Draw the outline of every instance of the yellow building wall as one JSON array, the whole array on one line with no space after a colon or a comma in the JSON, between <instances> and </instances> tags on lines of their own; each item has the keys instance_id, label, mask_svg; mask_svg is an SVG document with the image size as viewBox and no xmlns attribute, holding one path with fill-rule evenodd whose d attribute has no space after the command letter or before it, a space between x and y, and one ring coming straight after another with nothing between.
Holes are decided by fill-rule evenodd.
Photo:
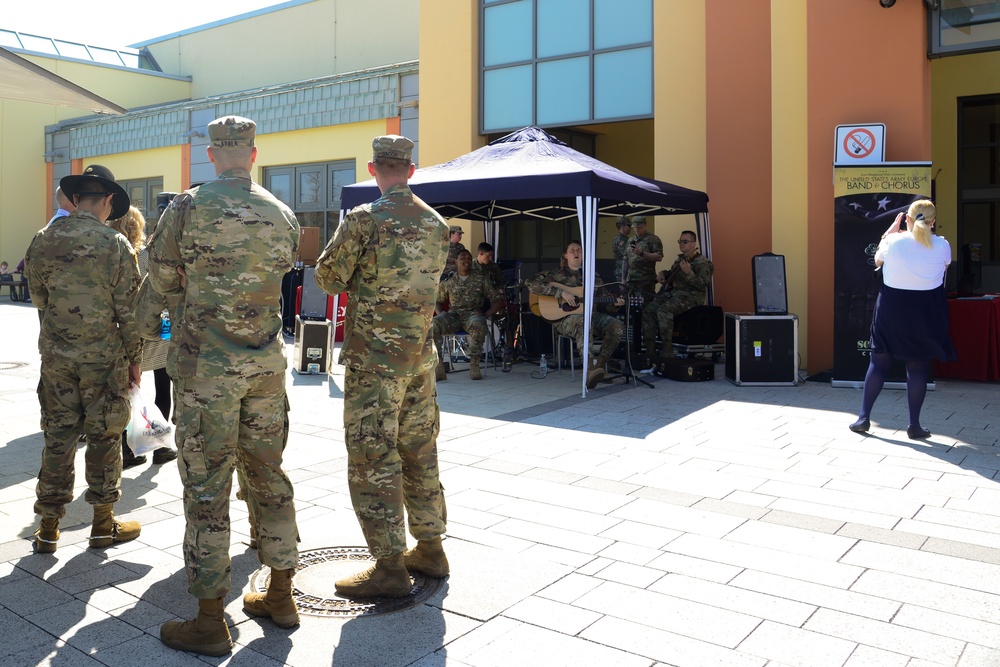
<instances>
[{"instance_id":1,"label":"yellow building wall","mask_svg":"<svg viewBox=\"0 0 1000 667\"><path fill-rule=\"evenodd\" d=\"M262 172L264 168L295 164L356 159L356 182L362 182L371 178L367 170L367 163L371 158L373 137L386 134L386 120L379 120L322 128L263 135L257 137L258 156L253 177L256 182L262 182Z\"/></svg>"},{"instance_id":2,"label":"yellow building wall","mask_svg":"<svg viewBox=\"0 0 1000 667\"><path fill-rule=\"evenodd\" d=\"M407 0L318 0L308 3L146 44L164 72L193 77L192 97L197 98L332 75L418 59L418 41L417 26L420 3ZM248 49L255 55L248 61Z\"/></svg>"},{"instance_id":3,"label":"yellow building wall","mask_svg":"<svg viewBox=\"0 0 1000 667\"><path fill-rule=\"evenodd\" d=\"M40 104L0 99L0 260L7 261L12 271L22 258L34 234L48 222L47 212L44 152L44 124L56 122L54 107Z\"/></svg>"},{"instance_id":4,"label":"yellow building wall","mask_svg":"<svg viewBox=\"0 0 1000 667\"><path fill-rule=\"evenodd\" d=\"M958 111L957 98L985 94L995 94L1000 88L1000 52L988 52L935 59L931 61L931 110L932 122L931 147L933 158L932 174L936 174L936 200L938 215L936 228L951 241L953 255L957 257L958 243L956 215L958 210L958 198L957 181Z\"/></svg>"},{"instance_id":5,"label":"yellow building wall","mask_svg":"<svg viewBox=\"0 0 1000 667\"><path fill-rule=\"evenodd\" d=\"M420 97L419 101L420 155L422 166L428 166L447 161L484 145L485 141L478 133L479 86L478 81L479 53L479 32L478 3L465 0L435 0L422 3L419 19L420 49Z\"/></svg>"},{"instance_id":6,"label":"yellow building wall","mask_svg":"<svg viewBox=\"0 0 1000 667\"><path fill-rule=\"evenodd\" d=\"M796 276L795 280L786 281L789 311L799 316L799 353L803 361L808 358L808 224L808 143L807 64L803 54L807 53L806 8L805 3L790 3L785 0L771 0L771 96L772 100L771 153L772 157L771 214L771 251L785 256L786 276Z\"/></svg>"},{"instance_id":7,"label":"yellow building wall","mask_svg":"<svg viewBox=\"0 0 1000 667\"><path fill-rule=\"evenodd\" d=\"M93 158L83 158L83 165L94 163L100 164L110 169L119 183L129 180L140 179L163 178L163 191L182 192L181 175L182 145L162 148L100 156ZM147 209L154 207L147 205Z\"/></svg>"},{"instance_id":8,"label":"yellow building wall","mask_svg":"<svg viewBox=\"0 0 1000 667\"><path fill-rule=\"evenodd\" d=\"M87 63L21 54L36 64L127 109L190 99L192 95L191 81L134 70L101 66ZM90 110L59 107L53 107L59 120L91 115Z\"/></svg>"}]
</instances>

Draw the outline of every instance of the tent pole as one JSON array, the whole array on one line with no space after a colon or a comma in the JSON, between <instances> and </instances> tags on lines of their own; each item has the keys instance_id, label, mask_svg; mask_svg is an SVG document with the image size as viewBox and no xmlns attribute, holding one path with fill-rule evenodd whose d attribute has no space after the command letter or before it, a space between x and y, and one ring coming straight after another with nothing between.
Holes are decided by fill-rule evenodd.
<instances>
[{"instance_id":1,"label":"tent pole","mask_svg":"<svg viewBox=\"0 0 1000 667\"><path fill-rule=\"evenodd\" d=\"M706 258L711 260L712 256L711 245L711 237L708 211L696 214L696 229L698 230L701 252ZM714 274L708 286L707 293L707 301L708 305L714 305Z\"/></svg>"},{"instance_id":2,"label":"tent pole","mask_svg":"<svg viewBox=\"0 0 1000 667\"><path fill-rule=\"evenodd\" d=\"M592 319L592 307L595 289L596 237L597 207L598 200L590 196L582 197L578 195L577 200L578 217L583 245L584 297L584 348L582 352L583 366L582 374L581 398L587 398L587 377L590 366L589 354Z\"/></svg>"}]
</instances>

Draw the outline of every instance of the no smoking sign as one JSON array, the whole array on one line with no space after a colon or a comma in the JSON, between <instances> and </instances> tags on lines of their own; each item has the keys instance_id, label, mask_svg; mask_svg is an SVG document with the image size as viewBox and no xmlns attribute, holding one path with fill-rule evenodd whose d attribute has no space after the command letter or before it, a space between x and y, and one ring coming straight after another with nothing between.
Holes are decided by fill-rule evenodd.
<instances>
[{"instance_id":1,"label":"no smoking sign","mask_svg":"<svg viewBox=\"0 0 1000 667\"><path fill-rule=\"evenodd\" d=\"M857 125L837 125L835 136L835 165L842 165L881 163L885 161L885 151L884 146L885 124L859 124Z\"/></svg>"}]
</instances>

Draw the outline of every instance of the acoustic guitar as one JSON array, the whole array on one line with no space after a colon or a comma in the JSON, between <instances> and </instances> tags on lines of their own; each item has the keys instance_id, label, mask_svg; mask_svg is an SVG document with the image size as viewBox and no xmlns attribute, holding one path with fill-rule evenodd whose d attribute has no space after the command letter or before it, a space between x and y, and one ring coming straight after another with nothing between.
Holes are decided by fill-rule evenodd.
<instances>
[{"instance_id":1,"label":"acoustic guitar","mask_svg":"<svg viewBox=\"0 0 1000 667\"><path fill-rule=\"evenodd\" d=\"M529 305L531 312L552 323L557 322L570 315L582 314L584 306L583 296L584 290L582 286L570 287L554 283L549 283L554 286L577 297L577 305L573 306L554 296L540 295L529 293ZM597 304L612 303L625 298L620 296L608 296L606 297L595 297L593 301ZM643 304L642 296L635 295L625 300L634 306Z\"/></svg>"}]
</instances>

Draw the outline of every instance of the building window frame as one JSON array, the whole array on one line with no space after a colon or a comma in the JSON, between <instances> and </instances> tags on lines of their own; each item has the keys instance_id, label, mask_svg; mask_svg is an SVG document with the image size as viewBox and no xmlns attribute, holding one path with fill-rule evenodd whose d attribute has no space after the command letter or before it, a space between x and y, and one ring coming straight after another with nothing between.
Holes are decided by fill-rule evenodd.
<instances>
[{"instance_id":1,"label":"building window frame","mask_svg":"<svg viewBox=\"0 0 1000 667\"><path fill-rule=\"evenodd\" d=\"M151 233L159 217L159 212L156 205L156 195L163 191L163 176L138 179L131 179L120 181L121 185L129 195L130 203L141 211L147 223L146 230L147 235Z\"/></svg>"},{"instance_id":2,"label":"building window frame","mask_svg":"<svg viewBox=\"0 0 1000 667\"><path fill-rule=\"evenodd\" d=\"M265 187L294 211L300 226L320 227L320 244L325 247L339 226L342 186L356 183L356 159L263 167L262 180ZM277 179L287 179L288 187L276 187Z\"/></svg>"},{"instance_id":3,"label":"building window frame","mask_svg":"<svg viewBox=\"0 0 1000 667\"><path fill-rule=\"evenodd\" d=\"M566 127L590 124L653 118L654 83L652 31L640 41L614 44L603 48L598 48L595 21L599 4L610 0L586 0L589 12L587 48L583 50L540 56L547 46L539 43L539 5L546 0L479 0L479 71L478 118L480 134L506 133L527 125L550 127ZM552 109L539 109L546 97L539 94L539 70L573 60L587 62L587 108L582 118L575 108L572 117L559 118L551 115ZM626 52L643 53L648 59L648 71L642 73L649 91L635 97L633 110L625 103L603 115L595 99L602 89L615 83L599 74L602 58ZM490 43L488 11L526 3L530 3L531 21L531 57L506 61L502 58L487 64L488 54L497 54ZM520 100L522 108L514 111L521 120L494 110L494 99ZM497 87L496 80L531 88L519 94ZM648 0L649 23L652 27L653 0ZM633 0L640 5L647 0ZM530 112L523 107L530 105Z\"/></svg>"},{"instance_id":4,"label":"building window frame","mask_svg":"<svg viewBox=\"0 0 1000 667\"><path fill-rule=\"evenodd\" d=\"M952 0L937 0L929 5L927 13L928 27L928 54L930 58L996 50L1000 49L1000 2L992 2L984 3L977 7L969 8L963 3ZM949 38L962 34L968 35L967 39L953 41Z\"/></svg>"},{"instance_id":5,"label":"building window frame","mask_svg":"<svg viewBox=\"0 0 1000 667\"><path fill-rule=\"evenodd\" d=\"M1000 266L1000 94L958 97L957 130L957 201L956 230L959 249L970 243L980 243L982 248L981 261L982 266ZM998 122L990 123L985 135L972 133L967 126L969 115L966 111L972 106L980 107L991 101L994 108L993 117ZM988 151L985 159L974 160L981 169L984 165L987 173L979 178L970 172L976 168L967 156L967 151ZM967 214L974 209L984 210L990 211L985 220L971 220ZM967 140L967 136L975 135L978 140ZM962 271L968 270L963 266Z\"/></svg>"}]
</instances>

